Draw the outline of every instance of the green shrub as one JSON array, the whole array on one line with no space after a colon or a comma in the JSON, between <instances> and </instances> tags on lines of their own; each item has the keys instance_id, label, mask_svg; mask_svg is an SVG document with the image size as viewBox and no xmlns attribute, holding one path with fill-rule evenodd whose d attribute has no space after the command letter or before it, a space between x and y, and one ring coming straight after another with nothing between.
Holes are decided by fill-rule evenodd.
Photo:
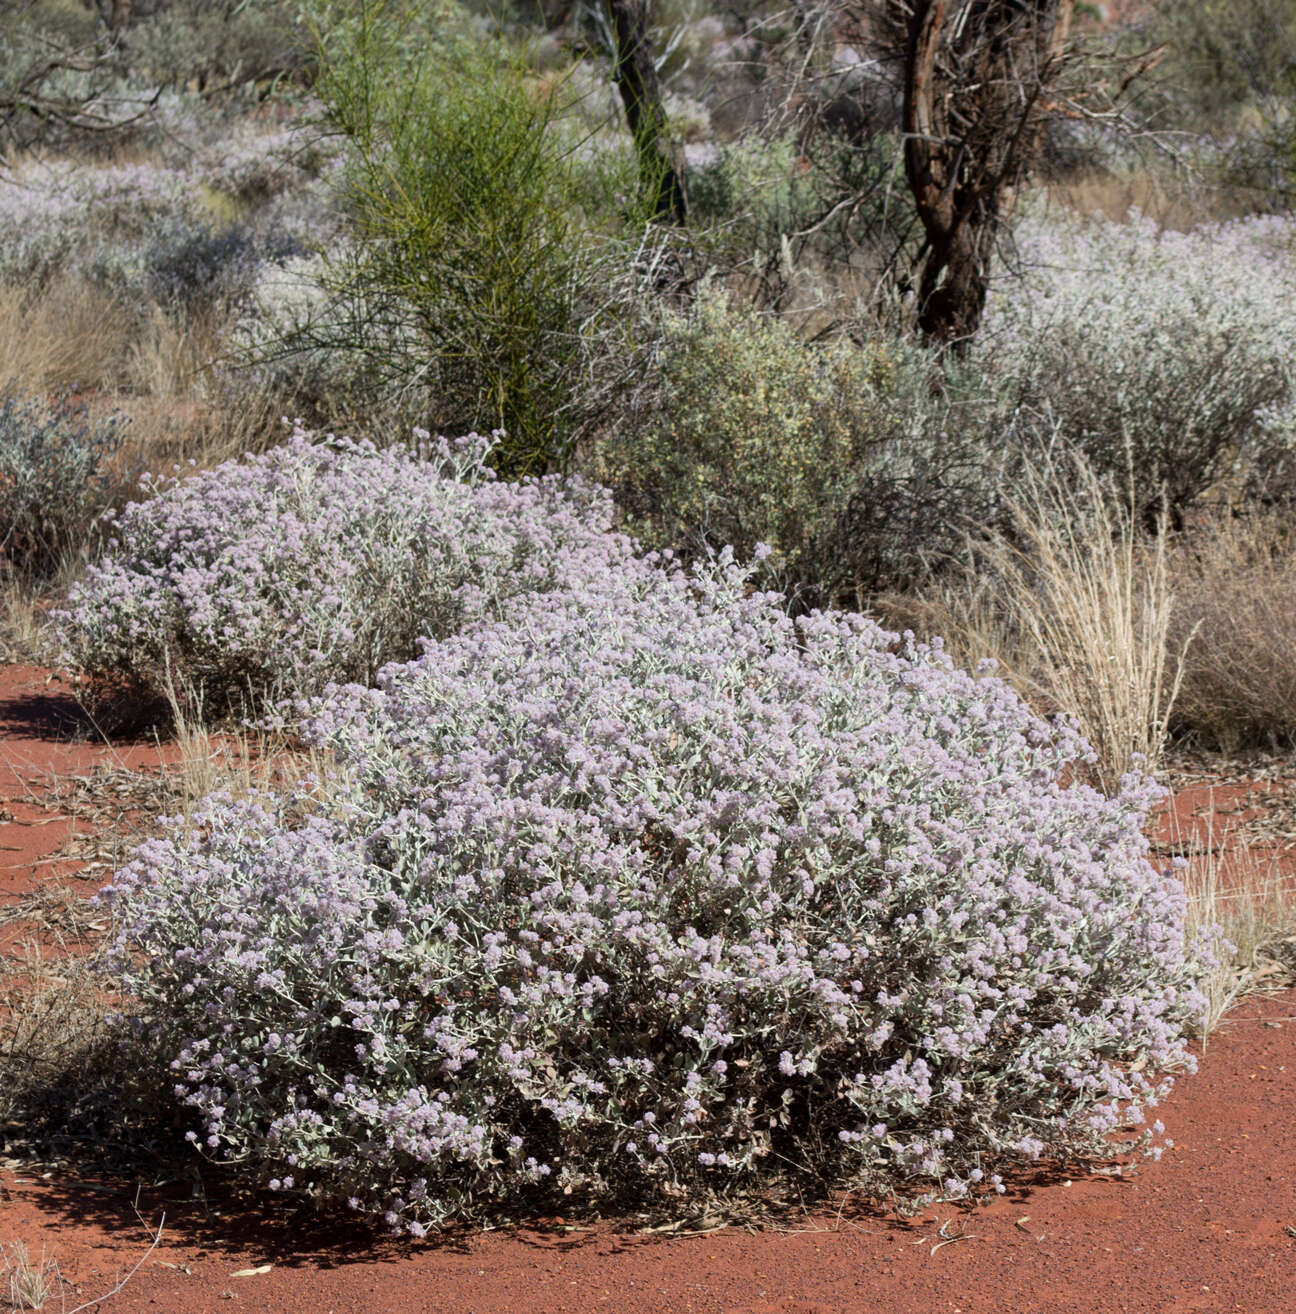
<instances>
[{"instance_id":1,"label":"green shrub","mask_svg":"<svg viewBox=\"0 0 1296 1314\"><path fill-rule=\"evenodd\" d=\"M1296 8L1295 0L1201 0L1191 5L1162 0L1150 21L1135 37L1144 50L1149 40L1164 47L1164 56L1142 93L1149 120L1203 133L1206 148L1193 163L1215 182L1247 194L1254 203L1289 209L1296 182Z\"/></svg>"},{"instance_id":2,"label":"green shrub","mask_svg":"<svg viewBox=\"0 0 1296 1314\"><path fill-rule=\"evenodd\" d=\"M805 344L783 318L754 314L711 285L703 286L690 313L665 315L654 384L631 420L601 442L596 461L598 476L613 487L638 533L650 542L694 554L731 546L746 557L762 542L772 550L766 565L777 584L818 602L899 582L915 570L923 553L943 546L969 515L975 517L992 504L996 482L993 458L980 436L994 408L982 398L951 398L963 385L921 351L903 342Z\"/></svg>"},{"instance_id":3,"label":"green shrub","mask_svg":"<svg viewBox=\"0 0 1296 1314\"><path fill-rule=\"evenodd\" d=\"M1165 55L1158 70L1158 82L1196 126L1218 125L1224 116L1245 106L1261 107L1276 97L1289 97L1296 88L1296 4L1291 0L1200 0L1189 6L1174 0L1163 0L1154 19L1154 35L1165 43Z\"/></svg>"},{"instance_id":4,"label":"green shrub","mask_svg":"<svg viewBox=\"0 0 1296 1314\"><path fill-rule=\"evenodd\" d=\"M356 249L330 266L332 345L366 352L379 376L405 387L424 387L432 397L427 427L448 431L503 429L495 460L509 474L560 463L589 406L586 384L592 340L612 315L599 244L583 224L577 200L588 184L560 126L561 86L539 81L502 44L469 35L451 8L421 18L368 2L326 34L320 92L332 121L353 147L344 196Z\"/></svg>"},{"instance_id":5,"label":"green shrub","mask_svg":"<svg viewBox=\"0 0 1296 1314\"><path fill-rule=\"evenodd\" d=\"M278 0L227 0L213 5L206 0L173 0L131 27L128 43L131 62L162 86L184 87L195 83L201 90L216 85L251 83L302 71L308 63L304 32L300 25L297 6Z\"/></svg>"},{"instance_id":6,"label":"green shrub","mask_svg":"<svg viewBox=\"0 0 1296 1314\"><path fill-rule=\"evenodd\" d=\"M715 155L689 172L689 193L693 220L705 224L736 225L747 238L792 230L809 215L813 202L813 193L794 139L789 136L768 140L755 133L721 147Z\"/></svg>"},{"instance_id":7,"label":"green shrub","mask_svg":"<svg viewBox=\"0 0 1296 1314\"><path fill-rule=\"evenodd\" d=\"M755 131L723 146L691 170L688 177L693 247L708 267L741 274L763 304L780 309L834 306L850 315L853 301L863 292L869 301L879 283L887 284L898 250L916 247L917 220L900 175L900 140L886 131L853 138L824 123L802 141L790 135L769 137Z\"/></svg>"}]
</instances>

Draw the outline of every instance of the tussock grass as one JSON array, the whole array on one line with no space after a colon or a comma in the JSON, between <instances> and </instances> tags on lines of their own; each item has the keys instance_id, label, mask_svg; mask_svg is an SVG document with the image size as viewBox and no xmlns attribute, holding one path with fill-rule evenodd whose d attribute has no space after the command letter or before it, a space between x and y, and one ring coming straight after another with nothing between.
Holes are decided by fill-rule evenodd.
<instances>
[{"instance_id":1,"label":"tussock grass","mask_svg":"<svg viewBox=\"0 0 1296 1314\"><path fill-rule=\"evenodd\" d=\"M74 579L84 566L89 554L89 543L83 543L80 547L61 552L52 570L47 575L5 569L0 561L0 662L52 666L58 663L59 651L47 613L66 596Z\"/></svg>"},{"instance_id":2,"label":"tussock grass","mask_svg":"<svg viewBox=\"0 0 1296 1314\"><path fill-rule=\"evenodd\" d=\"M1189 898L1189 927L1192 934L1215 931L1222 942L1218 948L1219 961L1201 985L1209 1003L1202 1033L1203 1043L1221 1024L1231 1010L1247 997L1287 988L1296 980L1296 874L1284 869L1277 855L1253 844L1244 836L1232 835L1227 843L1217 842L1213 821L1203 843L1191 844L1176 835L1174 846L1184 852L1189 862L1183 877Z\"/></svg>"},{"instance_id":3,"label":"tussock grass","mask_svg":"<svg viewBox=\"0 0 1296 1314\"><path fill-rule=\"evenodd\" d=\"M67 1103L69 1088L85 1078L85 1056L102 1050L107 1009L89 963L80 953L69 950L55 930L42 921L44 946L34 933L0 959L0 1123L14 1123L9 1139L16 1142L35 1116L39 1122L40 1106Z\"/></svg>"},{"instance_id":4,"label":"tussock grass","mask_svg":"<svg viewBox=\"0 0 1296 1314\"><path fill-rule=\"evenodd\" d=\"M0 579L0 661L7 663L39 663L49 650L49 636L46 628L42 595L47 589L37 587L30 581L9 576Z\"/></svg>"},{"instance_id":5,"label":"tussock grass","mask_svg":"<svg viewBox=\"0 0 1296 1314\"><path fill-rule=\"evenodd\" d=\"M132 318L105 293L80 279L66 278L43 288L0 285L0 388L13 382L30 391L85 391L115 387L129 358L137 332Z\"/></svg>"},{"instance_id":6,"label":"tussock grass","mask_svg":"<svg viewBox=\"0 0 1296 1314\"><path fill-rule=\"evenodd\" d=\"M33 1259L23 1243L16 1242L6 1247L0 1247L0 1291L7 1299L11 1310L15 1312L41 1310L59 1293L63 1280L56 1260L43 1250L39 1259Z\"/></svg>"},{"instance_id":7,"label":"tussock grass","mask_svg":"<svg viewBox=\"0 0 1296 1314\"><path fill-rule=\"evenodd\" d=\"M214 731L204 720L201 700L192 690L177 690L173 684L168 694L170 717L169 740L178 751L175 761L162 767L162 778L170 812L188 816L202 800L219 791L237 797L259 796L287 788L323 794L337 788L337 774L318 751L300 749L285 735L239 726Z\"/></svg>"},{"instance_id":8,"label":"tussock grass","mask_svg":"<svg viewBox=\"0 0 1296 1314\"><path fill-rule=\"evenodd\" d=\"M285 411L291 410L291 401L258 386L219 390L198 380L188 395L167 396L115 394L110 406L128 419L120 460L124 470L165 474L178 464L206 468L251 452L259 452L285 439L290 431L285 422ZM130 500L137 492L133 480L121 501Z\"/></svg>"},{"instance_id":9,"label":"tussock grass","mask_svg":"<svg viewBox=\"0 0 1296 1314\"><path fill-rule=\"evenodd\" d=\"M110 503L119 506L137 496L142 471L167 472L177 465L211 466L280 441L285 435L284 413L292 403L266 386L226 369L228 322L215 310L189 315L155 305L142 316L83 280L69 278L41 288L0 285L0 393L12 386L22 395L72 393L83 401L93 423L115 416L125 420L121 443L106 469ZM0 556L0 660L52 663L59 659L44 617L98 547L95 527L85 525L81 541L69 543L52 570L28 571Z\"/></svg>"},{"instance_id":10,"label":"tussock grass","mask_svg":"<svg viewBox=\"0 0 1296 1314\"><path fill-rule=\"evenodd\" d=\"M192 399L209 391L208 377L212 363L226 353L223 344L225 325L217 314L210 312L190 315L166 310L156 304L150 307L129 345L129 380L135 392L161 399Z\"/></svg>"},{"instance_id":11,"label":"tussock grass","mask_svg":"<svg viewBox=\"0 0 1296 1314\"><path fill-rule=\"evenodd\" d=\"M1131 509L1137 499L1114 511L1094 472L1078 458L1062 468L1026 471L1018 498L1009 504L1012 535L968 543L964 555L939 585L912 600L889 598L880 601L883 613L945 638L957 661L968 665L992 657L1003 675L1040 709L1073 718L1096 752L1093 776L1110 793L1135 761L1152 773L1163 755L1190 632L1176 649L1171 642L1172 591L1164 535L1148 544Z\"/></svg>"},{"instance_id":12,"label":"tussock grass","mask_svg":"<svg viewBox=\"0 0 1296 1314\"><path fill-rule=\"evenodd\" d=\"M1190 529L1170 553L1167 563L1175 599L1168 638L1172 647L1184 645L1189 634L1195 634L1184 663L1182 685L1171 723L1177 734L1229 753L1250 745L1286 746L1296 739L1296 534L1290 513L1271 511L1242 516L1223 514Z\"/></svg>"},{"instance_id":13,"label":"tussock grass","mask_svg":"<svg viewBox=\"0 0 1296 1314\"><path fill-rule=\"evenodd\" d=\"M1049 202L1062 205L1086 218L1098 213L1115 222L1124 222L1132 210L1153 219L1163 228L1184 232L1207 222L1229 219L1251 212L1246 200L1235 193L1200 186L1187 177L1152 168L1116 172L1102 169L1087 170L1056 179L1045 184Z\"/></svg>"},{"instance_id":14,"label":"tussock grass","mask_svg":"<svg viewBox=\"0 0 1296 1314\"><path fill-rule=\"evenodd\" d=\"M59 1314L80 1314L91 1309L99 1309L104 1301L119 1293L153 1252L161 1240L163 1223L159 1222L155 1232L150 1234L151 1242L141 1258L111 1289L96 1297L68 1308L64 1289L67 1283L54 1256L42 1249L39 1260L34 1260L23 1243L16 1242L6 1247L0 1245L0 1297L7 1298L12 1314L46 1309L57 1295Z\"/></svg>"}]
</instances>

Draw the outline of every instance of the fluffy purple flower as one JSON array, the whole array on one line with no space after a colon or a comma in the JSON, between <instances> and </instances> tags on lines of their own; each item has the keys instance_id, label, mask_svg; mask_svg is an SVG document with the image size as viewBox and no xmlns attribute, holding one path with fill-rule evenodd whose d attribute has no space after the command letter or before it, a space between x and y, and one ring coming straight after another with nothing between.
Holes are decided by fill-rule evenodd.
<instances>
[{"instance_id":1,"label":"fluffy purple flower","mask_svg":"<svg viewBox=\"0 0 1296 1314\"><path fill-rule=\"evenodd\" d=\"M1151 1109L1167 1088L1162 1074L1190 1063L1183 1033L1201 1011L1198 949L1186 940L1184 887L1149 864L1141 822L1156 789L1134 774L1112 799L1063 778L1088 747L1066 726L1040 721L1003 682L956 671L940 649L899 640L857 614L812 614L796 622L727 562L691 577L629 554L462 629L427 645L418 661L385 667L375 686L333 686L310 705L306 732L339 768L333 798L211 799L198 817L142 848L110 889L118 968L161 1063L219 1150L281 1181L289 1164L299 1188L420 1229L537 1185L587 1195L700 1181L750 1182L795 1164L841 1186L880 1196L954 1196L1000 1184L989 1168L1046 1154L1099 1154L1131 1101Z\"/></svg>"}]
</instances>

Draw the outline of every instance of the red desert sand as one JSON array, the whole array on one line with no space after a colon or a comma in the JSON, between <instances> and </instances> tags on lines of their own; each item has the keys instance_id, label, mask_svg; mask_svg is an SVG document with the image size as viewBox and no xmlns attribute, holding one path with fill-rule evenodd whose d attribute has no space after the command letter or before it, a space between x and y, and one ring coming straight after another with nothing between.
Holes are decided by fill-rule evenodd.
<instances>
[{"instance_id":1,"label":"red desert sand","mask_svg":"<svg viewBox=\"0 0 1296 1314\"><path fill-rule=\"evenodd\" d=\"M45 1309L91 1308L139 1263L126 1285L102 1304L104 1311L160 1310L184 1314L242 1309L264 1314L574 1314L605 1310L629 1314L1180 1314L1190 1311L1292 1314L1296 1299L1296 991L1243 1003L1210 1040L1197 1075L1183 1079L1160 1113L1175 1146L1131 1175L1104 1174L1017 1182L1008 1195L970 1213L949 1206L904 1223L851 1205L811 1213L763 1231L728 1227L698 1235L637 1235L626 1225L545 1220L533 1226L455 1234L414 1245L320 1224L282 1205L197 1201L189 1184L73 1179L33 1168L0 1169L0 1245L22 1242L33 1257L53 1256L66 1283ZM113 762L138 768L160 760L156 749L68 742L58 729L74 705L44 671L14 666L0 673L0 798L0 903L19 899L41 882L75 875L66 864L46 861L67 839L74 822L60 819L49 783ZM1200 811L1201 787L1183 797L1184 812Z\"/></svg>"}]
</instances>

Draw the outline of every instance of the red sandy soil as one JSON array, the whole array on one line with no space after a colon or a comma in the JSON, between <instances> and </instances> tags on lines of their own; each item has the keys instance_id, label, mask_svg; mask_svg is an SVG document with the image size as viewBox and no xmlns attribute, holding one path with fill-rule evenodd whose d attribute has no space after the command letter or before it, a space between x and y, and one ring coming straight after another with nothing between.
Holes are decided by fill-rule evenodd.
<instances>
[{"instance_id":1,"label":"red sandy soil","mask_svg":"<svg viewBox=\"0 0 1296 1314\"><path fill-rule=\"evenodd\" d=\"M177 758L173 748L144 742L112 745L87 735L85 718L72 695L55 673L36 667L10 666L0 668L0 906L21 898L39 884L57 883L88 894L104 882L79 876L77 862L57 856L77 834L77 820L60 812L54 799L61 787L103 766L137 770ZM29 929L19 923L0 930L0 953L7 950Z\"/></svg>"},{"instance_id":2,"label":"red sandy soil","mask_svg":"<svg viewBox=\"0 0 1296 1314\"><path fill-rule=\"evenodd\" d=\"M464 1234L414 1245L317 1223L283 1207L195 1202L188 1187L69 1179L37 1170L0 1172L0 1246L19 1241L56 1259L66 1284L45 1309L90 1308L144 1257L124 1288L103 1303L104 1310L197 1314L242 1309L263 1314L577 1314L603 1310L629 1314L995 1314L1292 1314L1296 1302L1296 991L1242 1005L1211 1040L1197 1075L1183 1079L1159 1113L1175 1143L1159 1163L1146 1162L1131 1176L1040 1177L970 1215L948 1207L908 1223L854 1208L815 1213L760 1232L731 1227L697 1236L642 1236L610 1223L581 1228L553 1218L533 1227ZM157 760L156 749L68 742L58 726L75 720L75 704L39 670L13 667L0 673L0 791L15 819L0 821L0 902L20 896L60 867L42 863L68 835L70 825L41 802L51 772L75 775L107 761L138 767ZM1185 817L1201 807L1200 791L1178 800ZM147 1252L165 1210L161 1240Z\"/></svg>"}]
</instances>

